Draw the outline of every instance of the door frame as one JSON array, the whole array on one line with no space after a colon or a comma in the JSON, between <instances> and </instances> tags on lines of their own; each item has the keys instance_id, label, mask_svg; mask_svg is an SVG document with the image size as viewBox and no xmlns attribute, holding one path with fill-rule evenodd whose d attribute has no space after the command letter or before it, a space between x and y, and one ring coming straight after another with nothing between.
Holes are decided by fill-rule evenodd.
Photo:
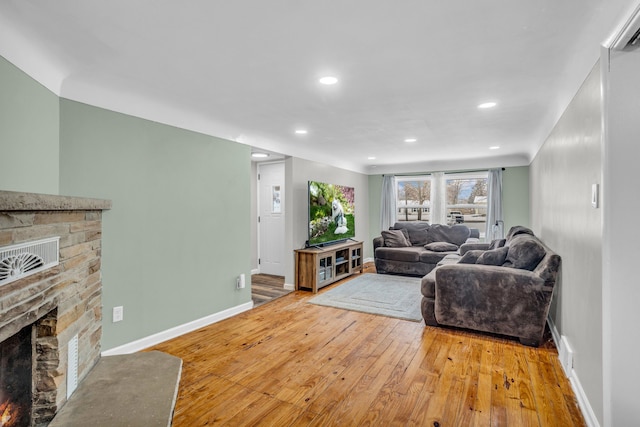
<instances>
[{"instance_id":1,"label":"door frame","mask_svg":"<svg viewBox=\"0 0 640 427\"><path fill-rule=\"evenodd\" d=\"M257 223L256 235L257 239L257 260L258 262L256 272L257 274L261 273L261 242L262 224L260 220L261 212L261 192L260 183L261 167L264 165L282 164L283 168L283 182L282 186L285 187L286 165L285 160L276 160L270 161L258 162L256 166L256 195L257 199L256 203L257 211L256 213ZM283 222L286 225L287 218L286 213L286 205L287 201L285 197L285 206L283 206L282 214ZM284 261L285 254L283 251L281 259ZM284 277L286 272L282 272ZM283 192L284 194L284 187Z\"/></svg>"}]
</instances>

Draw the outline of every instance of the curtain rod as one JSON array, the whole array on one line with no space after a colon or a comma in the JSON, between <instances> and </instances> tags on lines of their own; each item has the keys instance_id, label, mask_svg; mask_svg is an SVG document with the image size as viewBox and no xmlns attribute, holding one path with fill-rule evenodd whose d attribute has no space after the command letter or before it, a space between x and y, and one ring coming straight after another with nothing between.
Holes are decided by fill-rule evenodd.
<instances>
[{"instance_id":1,"label":"curtain rod","mask_svg":"<svg viewBox=\"0 0 640 427\"><path fill-rule=\"evenodd\" d=\"M415 176L430 175L437 172L442 172L440 171L434 171L432 172L423 172L413 173L391 174L383 174L382 176L390 175L393 176ZM496 168L490 168L488 169L465 170L457 171L450 171L444 172L445 174L464 173L487 172L492 169L498 169ZM503 167L501 169L503 172L507 169Z\"/></svg>"}]
</instances>

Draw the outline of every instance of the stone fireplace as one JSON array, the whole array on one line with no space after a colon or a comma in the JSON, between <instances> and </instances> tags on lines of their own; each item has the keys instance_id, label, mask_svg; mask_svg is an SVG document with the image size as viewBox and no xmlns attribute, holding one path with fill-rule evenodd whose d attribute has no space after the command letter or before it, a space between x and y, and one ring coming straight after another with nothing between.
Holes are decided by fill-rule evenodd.
<instances>
[{"instance_id":1,"label":"stone fireplace","mask_svg":"<svg viewBox=\"0 0 640 427\"><path fill-rule=\"evenodd\" d=\"M100 347L102 312L101 301L102 287L100 266L101 260L102 211L111 208L111 202L105 200L0 191L0 249L7 246L59 236L59 261L57 265L7 283L0 281L0 427L27 426L46 426L67 399L68 392L83 379L100 358ZM25 393L31 393L25 400Z\"/></svg>"}]
</instances>

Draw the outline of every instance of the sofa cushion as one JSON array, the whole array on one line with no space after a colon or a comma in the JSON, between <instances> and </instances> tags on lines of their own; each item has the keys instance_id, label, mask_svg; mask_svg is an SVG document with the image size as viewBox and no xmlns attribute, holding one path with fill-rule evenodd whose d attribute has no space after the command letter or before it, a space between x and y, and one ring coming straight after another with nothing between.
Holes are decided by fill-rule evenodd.
<instances>
[{"instance_id":1,"label":"sofa cushion","mask_svg":"<svg viewBox=\"0 0 640 427\"><path fill-rule=\"evenodd\" d=\"M438 252L458 251L459 246L452 243L446 242L433 242L425 245L424 244L424 248L431 251Z\"/></svg>"},{"instance_id":2,"label":"sofa cushion","mask_svg":"<svg viewBox=\"0 0 640 427\"><path fill-rule=\"evenodd\" d=\"M507 234L506 239L508 242L516 236L521 234L534 235L533 231L530 229L526 227L522 226L515 226L511 227Z\"/></svg>"},{"instance_id":3,"label":"sofa cushion","mask_svg":"<svg viewBox=\"0 0 640 427\"><path fill-rule=\"evenodd\" d=\"M422 263L432 264L437 265L447 254L451 254L456 252L436 252L423 249L421 253L419 258Z\"/></svg>"},{"instance_id":4,"label":"sofa cushion","mask_svg":"<svg viewBox=\"0 0 640 427\"><path fill-rule=\"evenodd\" d=\"M396 222L392 228L392 229L397 230L405 230L408 234L409 240L413 246L422 246L428 243L427 238L427 233L431 226L428 222L424 221L411 221L409 222Z\"/></svg>"},{"instance_id":5,"label":"sofa cushion","mask_svg":"<svg viewBox=\"0 0 640 427\"><path fill-rule=\"evenodd\" d=\"M413 262L420 262L420 255L425 252L424 248L420 247L410 246L411 247L392 248L382 247L376 248L375 253L375 257L380 259L396 261Z\"/></svg>"},{"instance_id":6,"label":"sofa cushion","mask_svg":"<svg viewBox=\"0 0 640 427\"><path fill-rule=\"evenodd\" d=\"M408 241L406 230L391 230L387 231L382 231L381 233L384 240L384 247L391 247L395 248L400 247L408 247L412 244Z\"/></svg>"},{"instance_id":7,"label":"sofa cushion","mask_svg":"<svg viewBox=\"0 0 640 427\"><path fill-rule=\"evenodd\" d=\"M489 250L497 249L505 246L506 242L506 239L494 239L489 245Z\"/></svg>"},{"instance_id":8,"label":"sofa cushion","mask_svg":"<svg viewBox=\"0 0 640 427\"><path fill-rule=\"evenodd\" d=\"M509 247L505 246L497 249L489 250L485 251L480 255L476 261L476 264L480 264L489 265L499 266L503 265L506 259L508 253Z\"/></svg>"},{"instance_id":9,"label":"sofa cushion","mask_svg":"<svg viewBox=\"0 0 640 427\"><path fill-rule=\"evenodd\" d=\"M427 243L438 242L445 242L452 243L458 246L462 245L470 235L470 231L468 227L464 225L455 225L451 226L439 224L434 224L429 229L427 235Z\"/></svg>"},{"instance_id":10,"label":"sofa cushion","mask_svg":"<svg viewBox=\"0 0 640 427\"><path fill-rule=\"evenodd\" d=\"M535 237L526 234L516 236L512 239L507 247L508 249L506 260L503 265L503 266L533 271L546 254L546 250L540 242Z\"/></svg>"},{"instance_id":11,"label":"sofa cushion","mask_svg":"<svg viewBox=\"0 0 640 427\"><path fill-rule=\"evenodd\" d=\"M480 255L486 251L482 250L469 250L459 259L458 263L467 264L475 264Z\"/></svg>"}]
</instances>

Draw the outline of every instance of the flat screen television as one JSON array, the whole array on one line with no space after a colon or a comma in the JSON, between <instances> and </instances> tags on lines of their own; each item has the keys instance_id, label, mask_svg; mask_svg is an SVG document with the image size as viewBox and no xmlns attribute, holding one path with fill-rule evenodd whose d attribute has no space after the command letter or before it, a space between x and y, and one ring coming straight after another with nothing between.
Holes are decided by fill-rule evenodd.
<instances>
[{"instance_id":1,"label":"flat screen television","mask_svg":"<svg viewBox=\"0 0 640 427\"><path fill-rule=\"evenodd\" d=\"M309 223L308 246L321 246L346 240L355 237L355 223L354 188L340 185L315 181L308 181L308 217Z\"/></svg>"}]
</instances>

